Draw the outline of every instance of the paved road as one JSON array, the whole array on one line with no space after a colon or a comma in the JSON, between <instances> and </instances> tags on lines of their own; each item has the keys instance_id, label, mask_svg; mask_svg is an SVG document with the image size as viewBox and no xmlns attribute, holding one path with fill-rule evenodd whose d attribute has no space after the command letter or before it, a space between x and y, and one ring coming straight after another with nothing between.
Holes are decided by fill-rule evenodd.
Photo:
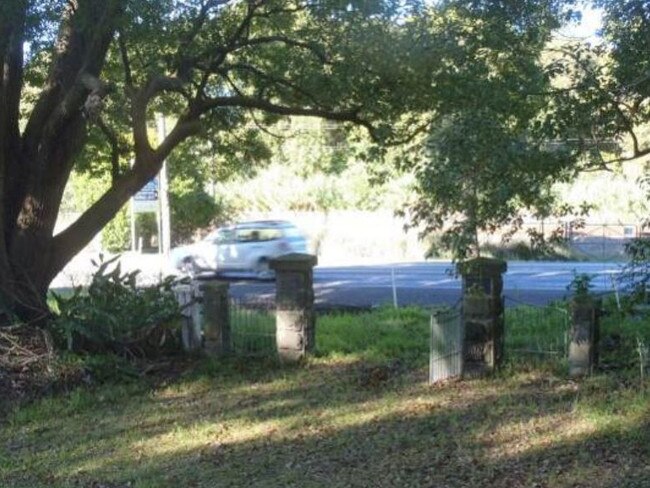
<instances>
[{"instance_id":1,"label":"paved road","mask_svg":"<svg viewBox=\"0 0 650 488\"><path fill-rule=\"evenodd\" d=\"M315 270L315 284L316 304L321 307L345 306L360 307L372 307L393 301L392 277L394 272L397 300L400 305L415 304L420 305L455 304L460 298L460 280L453 276L451 262L418 262L408 263L355 266L318 266ZM567 296L566 287L573 277L573 271L595 275L593 282L595 292L612 292L612 278L620 271L620 265L615 263L533 262L510 262L508 271L505 277L505 293L508 298L507 304L512 304L517 300L529 303L542 304ZM172 271L158 255L126 254L121 257L122 270L141 269L142 283L155 281ZM247 299L272 299L275 292L274 284L240 277L230 277L232 294ZM66 288L76 284L87 284L92 269L89 256L80 255L53 283L53 288Z\"/></svg>"},{"instance_id":2,"label":"paved road","mask_svg":"<svg viewBox=\"0 0 650 488\"><path fill-rule=\"evenodd\" d=\"M398 304L402 305L413 304L421 305L454 304L460 299L460 280L450 273L452 266L450 262L428 262L386 265L327 267L317 267L314 274L315 280L314 285L317 305L322 307L335 306L369 307L393 302L393 274ZM620 265L614 263L530 262L511 262L505 277L504 291L509 305L518 302L542 304L565 297L568 293L566 288L572 279L574 271L594 275L593 290L599 294L613 291L612 281L620 270ZM273 298L274 284L243 280L231 277L231 288L233 295L247 299L262 298Z\"/></svg>"}]
</instances>

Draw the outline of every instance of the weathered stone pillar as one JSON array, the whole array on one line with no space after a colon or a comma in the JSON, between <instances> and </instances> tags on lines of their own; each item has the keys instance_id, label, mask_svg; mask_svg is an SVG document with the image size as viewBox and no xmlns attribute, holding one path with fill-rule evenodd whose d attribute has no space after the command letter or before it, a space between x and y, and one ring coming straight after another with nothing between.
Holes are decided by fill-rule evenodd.
<instances>
[{"instance_id":1,"label":"weathered stone pillar","mask_svg":"<svg viewBox=\"0 0 650 488\"><path fill-rule=\"evenodd\" d=\"M589 296L575 296L570 303L571 320L569 354L569 376L574 377L585 376L591 374L598 361L599 323L599 316L602 302Z\"/></svg>"},{"instance_id":2,"label":"weathered stone pillar","mask_svg":"<svg viewBox=\"0 0 650 488\"><path fill-rule=\"evenodd\" d=\"M293 253L271 260L270 265L276 274L276 343L279 356L282 361L291 362L300 360L307 353L313 350L315 345L315 324L313 278L313 268L317 262L316 256L307 254Z\"/></svg>"},{"instance_id":3,"label":"weathered stone pillar","mask_svg":"<svg viewBox=\"0 0 650 488\"><path fill-rule=\"evenodd\" d=\"M224 282L212 281L201 283L199 289L202 295L203 309L203 326L204 348L207 353L220 356L229 354L231 351L231 334L229 304L229 284Z\"/></svg>"},{"instance_id":4,"label":"weathered stone pillar","mask_svg":"<svg viewBox=\"0 0 650 488\"><path fill-rule=\"evenodd\" d=\"M504 331L503 276L507 269L507 263L501 260L486 258L477 258L457 264L457 268L463 279L462 290L462 315L461 320L464 333L463 346L463 354L464 362L463 375L471 377L484 375L492 372L501 365L504 355Z\"/></svg>"}]
</instances>

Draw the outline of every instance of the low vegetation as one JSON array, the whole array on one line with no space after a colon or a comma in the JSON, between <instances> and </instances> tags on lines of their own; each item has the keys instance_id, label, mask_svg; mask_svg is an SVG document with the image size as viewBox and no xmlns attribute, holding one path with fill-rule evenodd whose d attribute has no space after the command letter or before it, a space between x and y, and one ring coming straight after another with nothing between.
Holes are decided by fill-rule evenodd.
<instances>
[{"instance_id":1,"label":"low vegetation","mask_svg":"<svg viewBox=\"0 0 650 488\"><path fill-rule=\"evenodd\" d=\"M429 386L427 382L428 312L416 308L393 310L388 308L366 313L323 316L318 321L318 354L299 367L284 367L267 358L214 361L203 359L177 361L158 374L91 380L90 385L43 399L14 411L4 419L0 435L0 485L4 487L225 487L368 487L427 486L472 487L487 483L497 487L644 487L650 476L647 460L650 450L650 404L645 384L641 383L635 346L638 338L650 339L650 319L610 315L604 319L604 346L627 358L631 364L609 368L584 381L570 381L554 354L539 362L521 361L525 353L511 357L506 367L495 378ZM534 335L530 311L510 312L509 344L529 343L548 336L544 349L567 330L560 314L547 317L543 334ZM121 362L103 364L103 371L117 370ZM612 344L615 333L626 339Z\"/></svg>"},{"instance_id":2,"label":"low vegetation","mask_svg":"<svg viewBox=\"0 0 650 488\"><path fill-rule=\"evenodd\" d=\"M158 355L166 349L178 349L178 331L180 327L180 309L172 288L175 283L174 278L168 278L156 285L138 287L136 282L139 271L124 273L118 261L119 255L105 261L101 255L99 262L94 262L95 268L90 285L86 288L78 287L66 295L52 293L55 316L52 322L53 337L60 347L74 352L95 353L111 352L125 357L149 357Z\"/></svg>"}]
</instances>

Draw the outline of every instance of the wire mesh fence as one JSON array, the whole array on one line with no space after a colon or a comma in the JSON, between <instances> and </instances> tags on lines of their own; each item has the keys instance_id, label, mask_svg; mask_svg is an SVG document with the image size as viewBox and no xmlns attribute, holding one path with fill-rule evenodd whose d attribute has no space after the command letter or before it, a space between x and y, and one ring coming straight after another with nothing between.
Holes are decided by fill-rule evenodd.
<instances>
[{"instance_id":1,"label":"wire mesh fence","mask_svg":"<svg viewBox=\"0 0 650 488\"><path fill-rule=\"evenodd\" d=\"M231 297L229 310L230 316L231 340L231 348L234 355L247 356L272 356L276 354L276 327L275 304L273 300L257 301L253 302Z\"/></svg>"},{"instance_id":2,"label":"wire mesh fence","mask_svg":"<svg viewBox=\"0 0 650 488\"><path fill-rule=\"evenodd\" d=\"M573 250L589 258L601 260L614 260L626 258L625 245L633 239L644 235L643 226L639 224L631 223L627 224L605 223L599 224L592 223L574 227L569 226L566 231L565 235L568 246Z\"/></svg>"},{"instance_id":3,"label":"wire mesh fence","mask_svg":"<svg viewBox=\"0 0 650 488\"><path fill-rule=\"evenodd\" d=\"M463 374L463 340L464 336L463 325L459 308L435 310L431 312L430 356L429 367L429 382L434 383L457 377Z\"/></svg>"},{"instance_id":4,"label":"wire mesh fence","mask_svg":"<svg viewBox=\"0 0 650 488\"><path fill-rule=\"evenodd\" d=\"M505 323L505 350L506 356L516 360L538 360L560 359L566 356L568 350L569 334L569 314L567 309L560 306L552 305L541 306L529 304L506 296Z\"/></svg>"}]
</instances>

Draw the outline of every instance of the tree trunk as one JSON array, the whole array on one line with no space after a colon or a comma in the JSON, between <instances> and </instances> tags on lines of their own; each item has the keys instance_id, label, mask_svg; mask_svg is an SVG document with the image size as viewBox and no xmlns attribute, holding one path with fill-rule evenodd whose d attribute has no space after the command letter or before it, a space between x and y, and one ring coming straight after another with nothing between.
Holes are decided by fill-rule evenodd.
<instances>
[{"instance_id":1,"label":"tree trunk","mask_svg":"<svg viewBox=\"0 0 650 488\"><path fill-rule=\"evenodd\" d=\"M20 130L20 105L23 81L23 41L28 1L19 0L9 9L0 9L0 203L0 324L12 313L22 320L39 321L48 316L46 296L49 285L64 264L58 256L53 233L63 193L77 155L85 143L86 123L84 104L90 94L103 87L100 82L88 83L99 78L117 24L125 4L124 0L79 0L68 3L63 13L50 71L23 130ZM88 242L91 238L90 234L80 239Z\"/></svg>"},{"instance_id":2,"label":"tree trunk","mask_svg":"<svg viewBox=\"0 0 650 488\"><path fill-rule=\"evenodd\" d=\"M12 208L19 208L16 219L11 221L12 225L5 227L6 249L4 253L7 265L0 279L0 288L5 296L5 300L23 320L39 320L47 315L46 296L49 284L56 275L54 264L53 234L63 193L71 168L73 159L84 140L84 122L80 118L67 126L61 137L61 142L57 147L43 153L42 160L30 163L32 170L20 180L20 199L9 202Z\"/></svg>"}]
</instances>

